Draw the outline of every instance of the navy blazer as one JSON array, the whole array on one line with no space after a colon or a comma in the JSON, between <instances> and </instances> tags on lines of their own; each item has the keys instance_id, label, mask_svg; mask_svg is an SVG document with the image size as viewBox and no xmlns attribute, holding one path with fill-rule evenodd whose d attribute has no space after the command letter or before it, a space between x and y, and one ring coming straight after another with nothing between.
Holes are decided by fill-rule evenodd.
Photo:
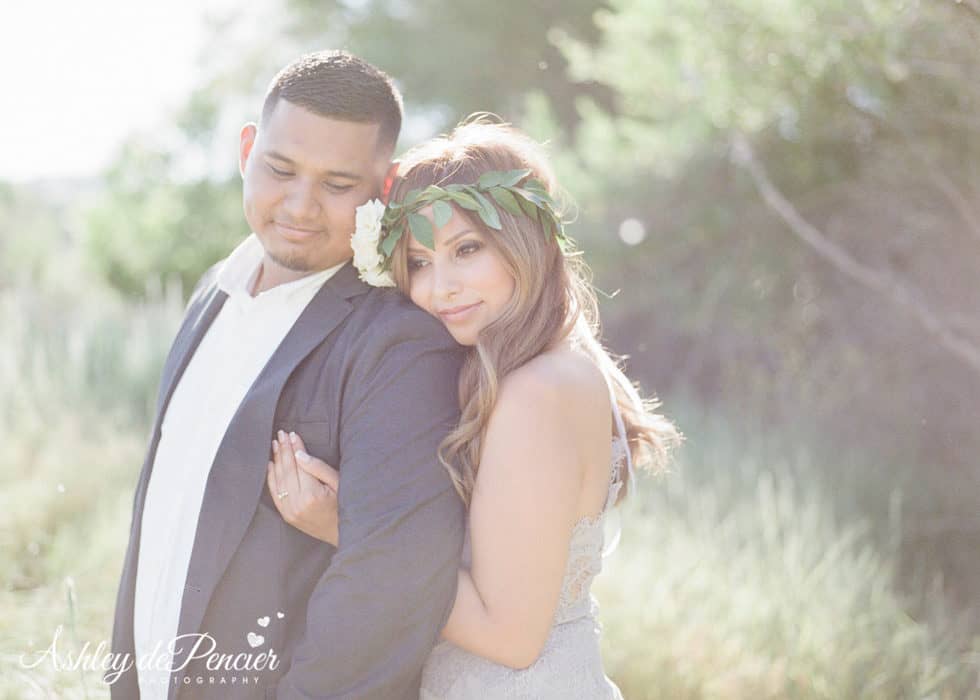
<instances>
[{"instance_id":1,"label":"navy blazer","mask_svg":"<svg viewBox=\"0 0 980 700\"><path fill-rule=\"evenodd\" d=\"M438 444L458 420L457 376L462 352L439 322L395 291L366 286L349 263L323 284L275 351L234 414L210 468L182 599L178 635L192 635L175 657L168 700L343 698L417 700L422 665L452 610L464 530L464 508L436 454ZM227 297L216 285L217 263L199 281L163 369L152 436L135 492L130 537L117 596L112 641L112 651L134 664L133 607L143 503L168 402L187 363ZM266 488L266 466L271 457L271 442L277 429L298 432L309 453L340 469L338 548L315 539L284 523ZM129 666L111 685L112 700L137 700L139 693L135 666ZM255 669L259 653L272 650L279 664L273 670L269 654L262 670L237 670L243 664Z\"/></svg>"}]
</instances>

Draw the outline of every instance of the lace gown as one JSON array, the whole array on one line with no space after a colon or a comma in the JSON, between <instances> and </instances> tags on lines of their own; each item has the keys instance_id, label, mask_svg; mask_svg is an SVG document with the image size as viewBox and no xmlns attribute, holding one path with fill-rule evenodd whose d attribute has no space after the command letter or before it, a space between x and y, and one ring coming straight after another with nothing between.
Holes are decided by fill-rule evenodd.
<instances>
[{"instance_id":1,"label":"lace gown","mask_svg":"<svg viewBox=\"0 0 980 700\"><path fill-rule=\"evenodd\" d=\"M610 480L605 505L597 516L581 518L574 526L559 602L549 635L539 658L527 669L515 670L470 653L448 641L441 641L434 647L423 669L420 700L622 700L622 694L614 683L606 677L602 668L599 645L601 627L597 619L598 605L590 590L592 581L601 570L604 539L603 527L605 516L614 503L623 483L620 477L621 466L626 463L632 485L633 471L623 434L622 421L616 409L615 416L620 437L614 439ZM462 562L468 567L471 561L469 526L467 522Z\"/></svg>"}]
</instances>

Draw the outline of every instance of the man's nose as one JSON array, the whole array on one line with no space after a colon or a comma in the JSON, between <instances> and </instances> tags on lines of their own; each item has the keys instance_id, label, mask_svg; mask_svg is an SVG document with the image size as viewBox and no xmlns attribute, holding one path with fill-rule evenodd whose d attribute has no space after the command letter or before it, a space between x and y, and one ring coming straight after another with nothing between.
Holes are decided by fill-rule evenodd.
<instances>
[{"instance_id":1,"label":"man's nose","mask_svg":"<svg viewBox=\"0 0 980 700\"><path fill-rule=\"evenodd\" d=\"M319 183L309 182L297 177L289 186L283 204L285 211L295 224L301 224L315 219L319 216L321 209L319 198Z\"/></svg>"}]
</instances>

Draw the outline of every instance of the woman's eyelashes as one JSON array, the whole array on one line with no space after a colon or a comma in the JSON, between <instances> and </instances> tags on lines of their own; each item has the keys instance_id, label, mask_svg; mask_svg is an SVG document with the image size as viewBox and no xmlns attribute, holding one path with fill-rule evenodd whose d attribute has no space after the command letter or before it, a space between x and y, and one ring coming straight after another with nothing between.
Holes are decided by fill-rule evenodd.
<instances>
[{"instance_id":1,"label":"woman's eyelashes","mask_svg":"<svg viewBox=\"0 0 980 700\"><path fill-rule=\"evenodd\" d=\"M482 242L474 241L464 241L456 246L453 252L455 257L460 258L465 258L472 255L480 250L483 246ZM407 266L410 273L420 270L431 264L431 261L423 257L414 256L407 259Z\"/></svg>"},{"instance_id":2,"label":"woman's eyelashes","mask_svg":"<svg viewBox=\"0 0 980 700\"><path fill-rule=\"evenodd\" d=\"M464 241L458 245L455 251L457 257L466 257L478 251L482 246L481 242L473 241Z\"/></svg>"},{"instance_id":3,"label":"woman's eyelashes","mask_svg":"<svg viewBox=\"0 0 980 700\"><path fill-rule=\"evenodd\" d=\"M413 272L418 270L428 264L428 260L418 257L410 257L407 262L409 272Z\"/></svg>"}]
</instances>

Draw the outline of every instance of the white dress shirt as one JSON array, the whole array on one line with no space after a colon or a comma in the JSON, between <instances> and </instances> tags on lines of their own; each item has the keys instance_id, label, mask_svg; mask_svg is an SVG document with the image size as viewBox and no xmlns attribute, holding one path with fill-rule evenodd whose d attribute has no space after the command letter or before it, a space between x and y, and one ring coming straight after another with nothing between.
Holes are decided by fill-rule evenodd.
<instances>
[{"instance_id":1,"label":"white dress shirt","mask_svg":"<svg viewBox=\"0 0 980 700\"><path fill-rule=\"evenodd\" d=\"M264 249L253 233L232 252L217 274L217 286L229 296L198 346L174 390L161 424L161 434L144 503L135 590L134 635L137 666L149 665L139 660L146 655L153 659L152 668L137 668L141 700L167 700L171 655L170 645L177 633L182 597L209 471L228 426L244 396L305 307L321 287L344 263L254 295L249 294L261 267Z\"/></svg>"}]
</instances>

